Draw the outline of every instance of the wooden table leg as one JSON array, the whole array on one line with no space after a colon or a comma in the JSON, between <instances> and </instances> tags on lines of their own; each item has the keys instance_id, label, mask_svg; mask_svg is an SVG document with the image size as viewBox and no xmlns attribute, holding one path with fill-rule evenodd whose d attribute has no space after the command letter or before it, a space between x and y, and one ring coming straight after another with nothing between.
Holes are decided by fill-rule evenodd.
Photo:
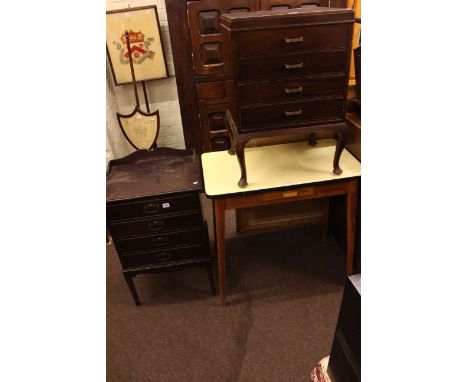
<instances>
[{"instance_id":1,"label":"wooden table leg","mask_svg":"<svg viewBox=\"0 0 468 382\"><path fill-rule=\"evenodd\" d=\"M222 305L225 305L225 301L226 297L225 292L226 287L225 264L225 208L226 204L224 199L215 199L214 202L215 230L216 244L218 263L219 290L220 294L220 298Z\"/></svg>"},{"instance_id":2,"label":"wooden table leg","mask_svg":"<svg viewBox=\"0 0 468 382\"><path fill-rule=\"evenodd\" d=\"M216 295L216 290L215 286L213 273L211 261L210 262L206 264L206 268L208 275L210 283L211 290L213 295Z\"/></svg>"},{"instance_id":3,"label":"wooden table leg","mask_svg":"<svg viewBox=\"0 0 468 382\"><path fill-rule=\"evenodd\" d=\"M329 222L330 203L330 199L329 197L325 197L321 199L322 205L322 241L326 242L328 240Z\"/></svg>"},{"instance_id":4,"label":"wooden table leg","mask_svg":"<svg viewBox=\"0 0 468 382\"><path fill-rule=\"evenodd\" d=\"M217 258L217 247L216 226L216 222L215 203L215 199L213 199L212 202L212 207L213 225L214 244L215 255Z\"/></svg>"},{"instance_id":5,"label":"wooden table leg","mask_svg":"<svg viewBox=\"0 0 468 382\"><path fill-rule=\"evenodd\" d=\"M346 269L347 275L352 275L354 262L355 237L356 225L357 194L358 189L358 185L357 181L352 181L349 185L347 196L347 258L347 262Z\"/></svg>"}]
</instances>

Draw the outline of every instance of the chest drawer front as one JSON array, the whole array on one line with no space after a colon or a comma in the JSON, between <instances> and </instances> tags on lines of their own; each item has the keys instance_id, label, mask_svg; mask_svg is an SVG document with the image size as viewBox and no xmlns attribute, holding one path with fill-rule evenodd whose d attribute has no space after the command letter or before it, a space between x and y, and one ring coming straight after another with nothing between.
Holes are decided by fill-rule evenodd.
<instances>
[{"instance_id":1,"label":"chest drawer front","mask_svg":"<svg viewBox=\"0 0 468 382\"><path fill-rule=\"evenodd\" d=\"M299 124L303 126L308 123L313 124L318 124L324 122L335 122L343 120L343 98L314 100L295 102L247 107L241 109L241 131L269 129L290 127Z\"/></svg>"},{"instance_id":2,"label":"chest drawer front","mask_svg":"<svg viewBox=\"0 0 468 382\"><path fill-rule=\"evenodd\" d=\"M124 222L115 223L109 225L109 231L114 239L136 235L146 235L176 230L179 229L200 226L202 220L200 212L194 212L196 213L182 214L171 216L163 216Z\"/></svg>"},{"instance_id":3,"label":"chest drawer front","mask_svg":"<svg viewBox=\"0 0 468 382\"><path fill-rule=\"evenodd\" d=\"M169 262L197 258L207 258L209 254L205 247L201 245L187 247L174 249L169 249L157 251L151 251L121 256L120 258L123 268L129 268Z\"/></svg>"},{"instance_id":4,"label":"chest drawer front","mask_svg":"<svg viewBox=\"0 0 468 382\"><path fill-rule=\"evenodd\" d=\"M265 80L281 78L298 78L323 73L344 73L346 68L347 58L347 51L343 50L338 51L316 52L291 55L287 55L241 59L237 61L238 75L239 82Z\"/></svg>"},{"instance_id":5,"label":"chest drawer front","mask_svg":"<svg viewBox=\"0 0 468 382\"><path fill-rule=\"evenodd\" d=\"M263 102L287 101L291 101L306 97L317 97L342 96L344 91L345 83L343 74L330 77L306 78L293 80L277 81L273 81L265 83L257 83L243 84L238 87L241 105L251 104Z\"/></svg>"},{"instance_id":6,"label":"chest drawer front","mask_svg":"<svg viewBox=\"0 0 468 382\"><path fill-rule=\"evenodd\" d=\"M305 27L282 28L270 30L265 30L240 32L236 35L237 57L247 57L260 55L279 54L296 53L320 49L341 48L347 48L349 26L345 24L338 24L334 25L325 25Z\"/></svg>"},{"instance_id":7,"label":"chest drawer front","mask_svg":"<svg viewBox=\"0 0 468 382\"><path fill-rule=\"evenodd\" d=\"M203 242L202 229L196 229L194 230L189 230L170 233L163 233L156 235L115 240L115 246L119 253L143 251L148 250L155 250L161 248L167 248L173 246L188 244L195 244Z\"/></svg>"},{"instance_id":8,"label":"chest drawer front","mask_svg":"<svg viewBox=\"0 0 468 382\"><path fill-rule=\"evenodd\" d=\"M198 210L200 207L198 193L193 193L182 195L156 198L143 201L132 202L113 205L107 207L107 218L108 222L113 221L144 217L148 217L175 212L193 210Z\"/></svg>"}]
</instances>

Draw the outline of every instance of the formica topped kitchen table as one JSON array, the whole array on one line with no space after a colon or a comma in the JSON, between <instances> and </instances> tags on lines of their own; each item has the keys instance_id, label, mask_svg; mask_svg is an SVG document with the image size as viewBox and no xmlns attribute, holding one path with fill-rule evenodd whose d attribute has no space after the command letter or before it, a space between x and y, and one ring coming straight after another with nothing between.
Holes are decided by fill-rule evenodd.
<instances>
[{"instance_id":1,"label":"formica topped kitchen table","mask_svg":"<svg viewBox=\"0 0 468 382\"><path fill-rule=\"evenodd\" d=\"M226 295L225 262L225 211L230 209L245 208L317 198L326 198L338 195L347 195L347 258L346 273L351 276L353 267L358 182L361 174L361 164L347 150L343 151L340 164L343 171L341 175L333 175L332 160L335 151L336 141L332 139L317 140L317 145L312 147L306 142L301 142L259 147L246 148L245 155L249 168L249 182L246 188L240 188L237 184L240 172L236 157L229 155L228 151L204 153L201 157L205 192L207 197L213 200L213 210L215 229L215 236L218 260L219 283L221 302L225 304Z\"/></svg>"}]
</instances>

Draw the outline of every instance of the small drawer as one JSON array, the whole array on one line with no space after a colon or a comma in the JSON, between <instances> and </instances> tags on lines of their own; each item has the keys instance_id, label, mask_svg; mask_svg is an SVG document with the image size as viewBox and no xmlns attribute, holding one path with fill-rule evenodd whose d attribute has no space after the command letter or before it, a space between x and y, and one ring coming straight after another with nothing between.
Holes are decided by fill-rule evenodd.
<instances>
[{"instance_id":1,"label":"small drawer","mask_svg":"<svg viewBox=\"0 0 468 382\"><path fill-rule=\"evenodd\" d=\"M154 250L160 248L165 248L173 246L188 244L197 244L203 242L202 230L200 229L180 231L171 233L162 233L158 235L155 235L115 240L114 242L116 248L119 253L130 252L134 252L148 250Z\"/></svg>"},{"instance_id":2,"label":"small drawer","mask_svg":"<svg viewBox=\"0 0 468 382\"><path fill-rule=\"evenodd\" d=\"M302 98L320 96L320 97L337 96L343 96L344 92L345 84L344 74L334 76L313 78L306 78L294 80L279 81L275 81L264 83L257 83L243 84L238 87L241 105L252 104L263 102L274 102L298 100Z\"/></svg>"},{"instance_id":3,"label":"small drawer","mask_svg":"<svg viewBox=\"0 0 468 382\"><path fill-rule=\"evenodd\" d=\"M210 142L210 147L211 151L224 151L229 149L231 144L229 136L225 135L227 136L219 136L211 139Z\"/></svg>"},{"instance_id":4,"label":"small drawer","mask_svg":"<svg viewBox=\"0 0 468 382\"><path fill-rule=\"evenodd\" d=\"M296 53L320 49L341 48L347 48L348 42L349 25L344 24L337 24L333 25L323 25L304 27L281 28L276 29L241 32L236 34L237 57L249 57L258 55L279 54Z\"/></svg>"},{"instance_id":5,"label":"small drawer","mask_svg":"<svg viewBox=\"0 0 468 382\"><path fill-rule=\"evenodd\" d=\"M195 84L197 95L198 101L203 101L218 100L226 98L230 98L234 97L235 88L233 80L227 80L225 81L207 82Z\"/></svg>"},{"instance_id":6,"label":"small drawer","mask_svg":"<svg viewBox=\"0 0 468 382\"><path fill-rule=\"evenodd\" d=\"M123 268L128 268L145 266L155 264L191 259L202 258L209 258L209 253L206 246L200 245L187 247L167 249L158 251L151 251L120 256L121 263Z\"/></svg>"},{"instance_id":7,"label":"small drawer","mask_svg":"<svg viewBox=\"0 0 468 382\"><path fill-rule=\"evenodd\" d=\"M285 103L265 105L241 108L241 131L257 130L291 127L299 124L303 126L307 124L315 124L337 122L344 119L344 98L337 98L335 99L324 99Z\"/></svg>"},{"instance_id":8,"label":"small drawer","mask_svg":"<svg viewBox=\"0 0 468 382\"><path fill-rule=\"evenodd\" d=\"M153 198L140 201L110 205L107 208L107 218L108 222L120 220L152 216L181 211L196 210L200 210L200 205L198 193L189 194L167 197Z\"/></svg>"},{"instance_id":9,"label":"small drawer","mask_svg":"<svg viewBox=\"0 0 468 382\"><path fill-rule=\"evenodd\" d=\"M269 57L265 56L238 60L237 64L238 74L238 78L240 82L253 81L261 81L270 79L285 78L298 78L316 75L322 73L345 73L348 56L347 50L335 50L337 51L317 52L302 54L273 56Z\"/></svg>"},{"instance_id":10,"label":"small drawer","mask_svg":"<svg viewBox=\"0 0 468 382\"><path fill-rule=\"evenodd\" d=\"M202 218L200 212L196 212L194 213L184 213L171 216L160 216L146 219L142 219L131 221L121 222L110 224L108 228L114 240L118 238L139 235L145 235L176 230L185 228L201 226Z\"/></svg>"}]
</instances>

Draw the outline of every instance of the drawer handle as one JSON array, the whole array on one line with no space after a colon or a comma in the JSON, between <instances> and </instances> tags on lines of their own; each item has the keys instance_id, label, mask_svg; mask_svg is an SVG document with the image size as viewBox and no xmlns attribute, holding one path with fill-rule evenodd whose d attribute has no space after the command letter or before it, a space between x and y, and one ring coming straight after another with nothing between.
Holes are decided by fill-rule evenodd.
<instances>
[{"instance_id":1,"label":"drawer handle","mask_svg":"<svg viewBox=\"0 0 468 382\"><path fill-rule=\"evenodd\" d=\"M284 68L290 70L290 69L294 69L303 68L303 62L296 64L284 64Z\"/></svg>"},{"instance_id":2,"label":"drawer handle","mask_svg":"<svg viewBox=\"0 0 468 382\"><path fill-rule=\"evenodd\" d=\"M144 213L153 213L159 211L159 204L154 202L150 202L152 203L146 203L143 208Z\"/></svg>"},{"instance_id":3,"label":"drawer handle","mask_svg":"<svg viewBox=\"0 0 468 382\"><path fill-rule=\"evenodd\" d=\"M171 252L169 251L162 251L164 252L157 253L157 259L160 261L166 261L171 259Z\"/></svg>"},{"instance_id":4,"label":"drawer handle","mask_svg":"<svg viewBox=\"0 0 468 382\"><path fill-rule=\"evenodd\" d=\"M300 110L290 111L284 111L284 113L286 117L293 116L297 116L302 114L302 109L298 109Z\"/></svg>"},{"instance_id":5,"label":"drawer handle","mask_svg":"<svg viewBox=\"0 0 468 382\"><path fill-rule=\"evenodd\" d=\"M166 237L158 237L153 239L153 246L163 246L167 244L168 242L168 238Z\"/></svg>"},{"instance_id":6,"label":"drawer handle","mask_svg":"<svg viewBox=\"0 0 468 382\"><path fill-rule=\"evenodd\" d=\"M294 88L285 88L284 90L286 94L297 93L301 93L303 91L303 87L301 85L300 87Z\"/></svg>"},{"instance_id":7,"label":"drawer handle","mask_svg":"<svg viewBox=\"0 0 468 382\"><path fill-rule=\"evenodd\" d=\"M302 37L293 38L289 38L285 37L284 39L285 43L294 43L303 42L304 38L301 36Z\"/></svg>"},{"instance_id":8,"label":"drawer handle","mask_svg":"<svg viewBox=\"0 0 468 382\"><path fill-rule=\"evenodd\" d=\"M148 229L152 231L156 231L160 230L164 228L164 222L160 220L154 220L156 221L149 222L148 225Z\"/></svg>"}]
</instances>

